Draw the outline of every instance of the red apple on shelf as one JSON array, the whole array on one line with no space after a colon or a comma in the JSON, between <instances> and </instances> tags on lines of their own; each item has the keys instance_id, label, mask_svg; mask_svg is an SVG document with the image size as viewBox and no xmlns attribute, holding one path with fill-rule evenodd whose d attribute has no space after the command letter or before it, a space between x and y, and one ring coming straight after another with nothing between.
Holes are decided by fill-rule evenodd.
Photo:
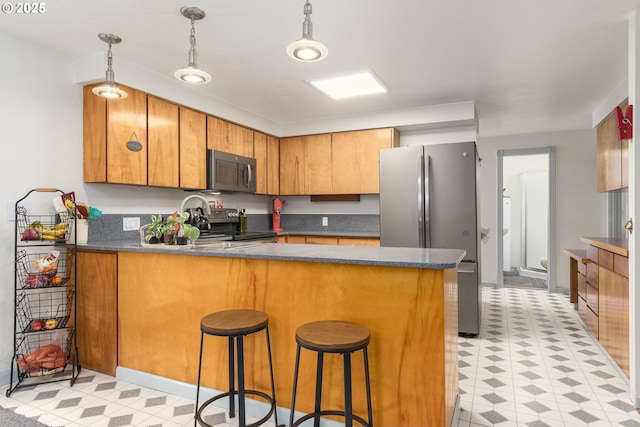
<instances>
[{"instance_id":1,"label":"red apple on shelf","mask_svg":"<svg viewBox=\"0 0 640 427\"><path fill-rule=\"evenodd\" d=\"M57 320L58 319L53 318L47 320L44 325L44 328L48 330L56 328L58 323Z\"/></svg>"},{"instance_id":2,"label":"red apple on shelf","mask_svg":"<svg viewBox=\"0 0 640 427\"><path fill-rule=\"evenodd\" d=\"M44 320L40 319L37 319L32 322L31 329L34 331L41 331L45 326L46 325Z\"/></svg>"}]
</instances>

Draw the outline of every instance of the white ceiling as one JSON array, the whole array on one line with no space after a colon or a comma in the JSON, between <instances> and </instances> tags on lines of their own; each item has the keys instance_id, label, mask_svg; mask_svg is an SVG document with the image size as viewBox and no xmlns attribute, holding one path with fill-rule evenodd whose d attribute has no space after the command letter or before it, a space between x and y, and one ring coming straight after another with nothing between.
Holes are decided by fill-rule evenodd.
<instances>
[{"instance_id":1,"label":"white ceiling","mask_svg":"<svg viewBox=\"0 0 640 427\"><path fill-rule=\"evenodd\" d=\"M213 82L195 89L278 124L294 123L464 101L475 101L481 135L504 134L591 127L591 113L614 88L627 77L627 13L639 5L638 0L401 0L313 0L314 38L328 45L329 58L317 63L300 63L289 58L284 50L288 43L301 37L304 1L279 0L261 1L236 0L216 1L194 0L62 0L45 2L46 11L39 15L0 14L0 31L58 51L74 59L106 51L106 45L97 38L99 32L117 33L124 41L113 47L115 75L118 79L118 57L171 78L175 70L187 64L190 22L179 13L181 6L198 6L208 15L196 24L198 64L213 75ZM357 72L371 68L390 90L387 94L332 102L303 81Z\"/></svg>"}]
</instances>

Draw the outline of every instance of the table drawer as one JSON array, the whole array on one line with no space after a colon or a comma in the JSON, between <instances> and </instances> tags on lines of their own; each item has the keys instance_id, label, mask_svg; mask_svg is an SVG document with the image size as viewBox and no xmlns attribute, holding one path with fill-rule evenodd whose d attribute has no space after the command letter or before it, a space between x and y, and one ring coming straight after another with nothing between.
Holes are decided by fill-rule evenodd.
<instances>
[{"instance_id":1,"label":"table drawer","mask_svg":"<svg viewBox=\"0 0 640 427\"><path fill-rule=\"evenodd\" d=\"M588 283L587 284L587 296L586 300L587 304L593 311L596 315L598 314L599 292L597 288L595 288Z\"/></svg>"},{"instance_id":2,"label":"table drawer","mask_svg":"<svg viewBox=\"0 0 640 427\"><path fill-rule=\"evenodd\" d=\"M610 270L614 270L614 254L611 252L601 249L599 249L598 256L598 264L601 266Z\"/></svg>"},{"instance_id":3,"label":"table drawer","mask_svg":"<svg viewBox=\"0 0 640 427\"><path fill-rule=\"evenodd\" d=\"M582 274L578 273L577 275L578 295L584 299L585 300L586 300L587 294L587 284L586 277Z\"/></svg>"},{"instance_id":4,"label":"table drawer","mask_svg":"<svg viewBox=\"0 0 640 427\"><path fill-rule=\"evenodd\" d=\"M579 316L585 324L586 326L595 338L598 339L599 331L598 329L599 325L599 320L597 315L589 308L585 302L578 298L578 312Z\"/></svg>"},{"instance_id":5,"label":"table drawer","mask_svg":"<svg viewBox=\"0 0 640 427\"><path fill-rule=\"evenodd\" d=\"M587 272L586 273L587 267L587 263L577 262L577 268L578 272L585 276L586 276Z\"/></svg>"},{"instance_id":6,"label":"table drawer","mask_svg":"<svg viewBox=\"0 0 640 427\"><path fill-rule=\"evenodd\" d=\"M598 248L594 246L590 245L587 245L586 249L586 253L587 257L588 258L594 263L598 264Z\"/></svg>"},{"instance_id":7,"label":"table drawer","mask_svg":"<svg viewBox=\"0 0 640 427\"><path fill-rule=\"evenodd\" d=\"M614 271L618 274L622 276L627 278L629 277L628 272L629 267L628 266L628 258L617 254L615 254L614 257Z\"/></svg>"},{"instance_id":8,"label":"table drawer","mask_svg":"<svg viewBox=\"0 0 640 427\"><path fill-rule=\"evenodd\" d=\"M586 273L586 279L589 284L593 286L597 289L598 287L598 272L599 268L597 264L593 263L588 263L586 266L587 275Z\"/></svg>"}]
</instances>

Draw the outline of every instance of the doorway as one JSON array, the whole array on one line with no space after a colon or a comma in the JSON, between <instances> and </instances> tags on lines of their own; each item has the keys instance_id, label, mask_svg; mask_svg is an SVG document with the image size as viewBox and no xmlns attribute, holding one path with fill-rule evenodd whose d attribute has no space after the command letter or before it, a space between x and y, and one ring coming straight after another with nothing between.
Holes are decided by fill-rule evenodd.
<instances>
[{"instance_id":1,"label":"doorway","mask_svg":"<svg viewBox=\"0 0 640 427\"><path fill-rule=\"evenodd\" d=\"M498 233L497 287L512 286L538 288L545 288L555 293L555 151L554 146L534 149L499 150L497 161L497 224L502 233Z\"/></svg>"}]
</instances>

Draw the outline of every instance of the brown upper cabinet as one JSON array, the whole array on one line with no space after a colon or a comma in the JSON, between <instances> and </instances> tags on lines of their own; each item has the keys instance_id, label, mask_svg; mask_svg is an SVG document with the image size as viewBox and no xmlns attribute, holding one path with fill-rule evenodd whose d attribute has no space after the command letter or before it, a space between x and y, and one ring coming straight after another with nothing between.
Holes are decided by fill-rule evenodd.
<instances>
[{"instance_id":1,"label":"brown upper cabinet","mask_svg":"<svg viewBox=\"0 0 640 427\"><path fill-rule=\"evenodd\" d=\"M254 131L250 129L235 124L212 116L208 116L208 127L207 148L247 157L254 157Z\"/></svg>"},{"instance_id":2,"label":"brown upper cabinet","mask_svg":"<svg viewBox=\"0 0 640 427\"><path fill-rule=\"evenodd\" d=\"M108 100L92 93L93 85L84 87L83 92L84 108L83 113L84 155L84 182L103 182L124 184L147 185L147 98L146 93L120 85L128 94L128 98L115 100Z\"/></svg>"},{"instance_id":3,"label":"brown upper cabinet","mask_svg":"<svg viewBox=\"0 0 640 427\"><path fill-rule=\"evenodd\" d=\"M379 168L378 161L380 149L396 147L399 143L399 132L392 128L385 128L296 137L282 138L280 142L280 195L360 194L379 194Z\"/></svg>"},{"instance_id":4,"label":"brown upper cabinet","mask_svg":"<svg viewBox=\"0 0 640 427\"><path fill-rule=\"evenodd\" d=\"M604 192L621 189L628 187L628 140L620 140L618 137L618 128L616 115L612 112L597 128L597 158L598 192ZM624 112L627 106L626 100L621 106Z\"/></svg>"},{"instance_id":5,"label":"brown upper cabinet","mask_svg":"<svg viewBox=\"0 0 640 427\"><path fill-rule=\"evenodd\" d=\"M280 143L280 195L332 194L331 134L325 134L304 136L281 138Z\"/></svg>"},{"instance_id":6,"label":"brown upper cabinet","mask_svg":"<svg viewBox=\"0 0 640 427\"><path fill-rule=\"evenodd\" d=\"M149 186L171 187L175 188L179 187L179 109L177 105L152 96L147 96L148 150L148 177L147 182Z\"/></svg>"},{"instance_id":7,"label":"brown upper cabinet","mask_svg":"<svg viewBox=\"0 0 640 427\"><path fill-rule=\"evenodd\" d=\"M256 194L268 194L275 195L279 194L279 139L254 130L254 146L253 150L256 161L257 176L256 179Z\"/></svg>"},{"instance_id":8,"label":"brown upper cabinet","mask_svg":"<svg viewBox=\"0 0 640 427\"><path fill-rule=\"evenodd\" d=\"M379 193L379 153L380 149L396 147L399 143L399 132L392 128L365 130L337 133L332 134L333 193L337 194L374 194Z\"/></svg>"},{"instance_id":9,"label":"brown upper cabinet","mask_svg":"<svg viewBox=\"0 0 640 427\"><path fill-rule=\"evenodd\" d=\"M179 147L180 168L179 166L180 180L180 188L189 189L206 189L206 176L207 172L206 167L207 131L207 118L205 114L185 107L179 107L180 128Z\"/></svg>"}]
</instances>

